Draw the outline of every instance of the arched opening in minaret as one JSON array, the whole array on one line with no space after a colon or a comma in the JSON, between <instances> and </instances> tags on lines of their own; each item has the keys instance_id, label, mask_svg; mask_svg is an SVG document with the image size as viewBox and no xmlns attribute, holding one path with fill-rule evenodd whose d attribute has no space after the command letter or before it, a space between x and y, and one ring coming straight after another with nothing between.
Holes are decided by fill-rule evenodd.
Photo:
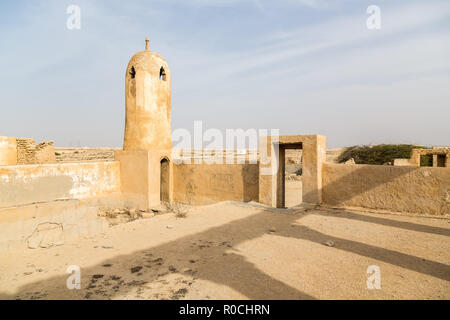
<instances>
[{"instance_id":1,"label":"arched opening in minaret","mask_svg":"<svg viewBox=\"0 0 450 320\"><path fill-rule=\"evenodd\" d=\"M159 75L160 80L166 81L166 73L163 67L161 67L160 70L160 77Z\"/></svg>"},{"instance_id":2,"label":"arched opening in minaret","mask_svg":"<svg viewBox=\"0 0 450 320\"><path fill-rule=\"evenodd\" d=\"M132 66L129 73L130 73L132 79L134 79L136 75L136 72L134 66Z\"/></svg>"},{"instance_id":3,"label":"arched opening in minaret","mask_svg":"<svg viewBox=\"0 0 450 320\"><path fill-rule=\"evenodd\" d=\"M169 203L170 201L170 163L168 159L167 158L163 158L160 163L160 199L161 203Z\"/></svg>"}]
</instances>

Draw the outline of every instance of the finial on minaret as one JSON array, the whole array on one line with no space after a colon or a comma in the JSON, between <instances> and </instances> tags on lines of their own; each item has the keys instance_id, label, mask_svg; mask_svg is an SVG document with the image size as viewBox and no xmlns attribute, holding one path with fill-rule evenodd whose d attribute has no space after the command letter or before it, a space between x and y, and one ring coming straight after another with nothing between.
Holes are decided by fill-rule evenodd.
<instances>
[{"instance_id":1,"label":"finial on minaret","mask_svg":"<svg viewBox=\"0 0 450 320\"><path fill-rule=\"evenodd\" d=\"M149 39L147 36L145 40L146 44L145 49L147 51L149 51Z\"/></svg>"}]
</instances>

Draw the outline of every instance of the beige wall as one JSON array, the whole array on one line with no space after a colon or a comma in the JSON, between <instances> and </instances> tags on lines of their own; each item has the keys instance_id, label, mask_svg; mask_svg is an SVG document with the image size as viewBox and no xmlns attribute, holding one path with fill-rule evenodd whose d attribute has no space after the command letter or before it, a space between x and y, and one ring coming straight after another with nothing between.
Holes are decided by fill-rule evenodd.
<instances>
[{"instance_id":1,"label":"beige wall","mask_svg":"<svg viewBox=\"0 0 450 320\"><path fill-rule=\"evenodd\" d=\"M17 164L17 142L15 137L6 137L0 136L0 165L13 165Z\"/></svg>"},{"instance_id":2,"label":"beige wall","mask_svg":"<svg viewBox=\"0 0 450 320\"><path fill-rule=\"evenodd\" d=\"M410 163L410 159L398 158L399 159L394 159L393 165L396 166L412 166L411 161Z\"/></svg>"},{"instance_id":3,"label":"beige wall","mask_svg":"<svg viewBox=\"0 0 450 320\"><path fill-rule=\"evenodd\" d=\"M346 206L363 207L401 212L435 215L450 214L450 170L446 168L381 166L371 165L348 165L325 163L323 167L323 200L325 204L340 206Z\"/></svg>"},{"instance_id":4,"label":"beige wall","mask_svg":"<svg viewBox=\"0 0 450 320\"><path fill-rule=\"evenodd\" d=\"M216 202L229 200L246 202L251 201L258 201L258 164L204 164L179 164L173 166L174 180L174 201L184 203L198 205L210 204Z\"/></svg>"},{"instance_id":5,"label":"beige wall","mask_svg":"<svg viewBox=\"0 0 450 320\"><path fill-rule=\"evenodd\" d=\"M76 163L54 164L34 165L0 166L0 207L16 206L36 202L50 201L60 199L84 199L100 197L115 193L120 192L120 164L117 162L91 162L87 163Z\"/></svg>"},{"instance_id":6,"label":"beige wall","mask_svg":"<svg viewBox=\"0 0 450 320\"><path fill-rule=\"evenodd\" d=\"M130 150L125 151L119 150L115 152L115 159L120 162L122 192L125 199L126 198L129 206L146 210L152 208L157 208L161 205L160 200L160 188L161 160L165 158L170 161L169 166L169 198L172 199L173 181L173 174L171 154L171 150L154 150L150 151Z\"/></svg>"}]
</instances>

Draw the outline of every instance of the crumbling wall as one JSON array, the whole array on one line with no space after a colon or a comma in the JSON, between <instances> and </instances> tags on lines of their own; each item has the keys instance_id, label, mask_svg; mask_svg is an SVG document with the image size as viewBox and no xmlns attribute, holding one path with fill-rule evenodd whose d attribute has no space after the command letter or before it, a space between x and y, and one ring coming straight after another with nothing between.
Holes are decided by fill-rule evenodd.
<instances>
[{"instance_id":1,"label":"crumbling wall","mask_svg":"<svg viewBox=\"0 0 450 320\"><path fill-rule=\"evenodd\" d=\"M30 138L18 138L16 139L17 143L17 164L34 164L36 161L36 150L35 143L34 139Z\"/></svg>"},{"instance_id":2,"label":"crumbling wall","mask_svg":"<svg viewBox=\"0 0 450 320\"><path fill-rule=\"evenodd\" d=\"M56 159L53 141L43 142L36 145L34 139L30 138L0 137L0 165L14 165L35 164L56 163Z\"/></svg>"},{"instance_id":3,"label":"crumbling wall","mask_svg":"<svg viewBox=\"0 0 450 320\"><path fill-rule=\"evenodd\" d=\"M0 136L0 165L16 165L17 163L17 145L16 138L10 137L6 137Z\"/></svg>"},{"instance_id":4,"label":"crumbling wall","mask_svg":"<svg viewBox=\"0 0 450 320\"><path fill-rule=\"evenodd\" d=\"M37 165L28 165L8 166L0 167L0 208L42 202L65 199L85 199L96 198L105 196L120 192L120 162L89 162L87 163L49 164Z\"/></svg>"},{"instance_id":5,"label":"crumbling wall","mask_svg":"<svg viewBox=\"0 0 450 320\"><path fill-rule=\"evenodd\" d=\"M98 161L115 161L114 152L122 149L116 148L55 148L55 154L57 162L75 162Z\"/></svg>"},{"instance_id":6,"label":"crumbling wall","mask_svg":"<svg viewBox=\"0 0 450 320\"><path fill-rule=\"evenodd\" d=\"M336 206L362 207L392 211L432 215L441 215L450 214L450 170L446 168L391 166L367 165L349 165L325 163L323 167L323 187L322 191L323 203Z\"/></svg>"},{"instance_id":7,"label":"crumbling wall","mask_svg":"<svg viewBox=\"0 0 450 320\"><path fill-rule=\"evenodd\" d=\"M302 162L302 156L303 150L301 149L289 149L285 151L285 160L287 164L301 164Z\"/></svg>"},{"instance_id":8,"label":"crumbling wall","mask_svg":"<svg viewBox=\"0 0 450 320\"><path fill-rule=\"evenodd\" d=\"M35 150L35 160L37 164L52 163L56 163L56 159L54 147L54 143L53 141L50 141L46 142L42 142L36 145Z\"/></svg>"}]
</instances>

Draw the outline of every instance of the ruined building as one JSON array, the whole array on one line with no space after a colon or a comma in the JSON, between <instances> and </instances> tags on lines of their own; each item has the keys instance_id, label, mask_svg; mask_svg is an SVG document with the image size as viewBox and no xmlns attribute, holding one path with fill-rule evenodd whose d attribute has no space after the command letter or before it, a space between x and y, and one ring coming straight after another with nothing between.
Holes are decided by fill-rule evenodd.
<instances>
[{"instance_id":1,"label":"ruined building","mask_svg":"<svg viewBox=\"0 0 450 320\"><path fill-rule=\"evenodd\" d=\"M259 141L259 156L253 161L244 153L241 160L233 163L221 163L177 161L178 153L172 149L171 124L171 75L169 67L164 58L149 49L148 38L145 50L134 55L129 62L125 72L126 119L123 149L116 152L114 161L94 161L55 163L53 143L34 144L33 140L0 137L0 250L26 245L30 235L46 224L57 225L63 239L100 232L106 226L97 216L99 208L123 206L140 210L149 210L171 202L199 205L229 200L244 202L256 202L266 206L285 208L285 160L286 150L302 149L302 202L313 205L356 207L431 215L441 215L450 214L450 168L443 166L442 149L435 151L439 165L435 167L420 167L411 162L404 166L348 165L326 162L326 137L319 135L303 135L272 137L262 137ZM218 155L225 157L230 150L224 150Z\"/></svg>"}]
</instances>

